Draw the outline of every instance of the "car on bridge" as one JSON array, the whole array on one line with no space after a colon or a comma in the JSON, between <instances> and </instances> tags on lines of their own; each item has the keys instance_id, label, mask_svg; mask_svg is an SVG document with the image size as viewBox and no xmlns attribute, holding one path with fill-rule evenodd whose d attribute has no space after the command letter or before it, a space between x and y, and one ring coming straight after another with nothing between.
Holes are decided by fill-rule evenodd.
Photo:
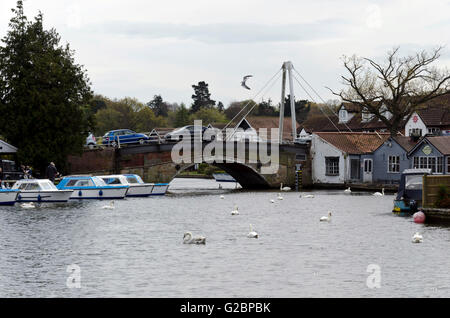
<instances>
[{"instance_id":1,"label":"car on bridge","mask_svg":"<svg viewBox=\"0 0 450 318\"><path fill-rule=\"evenodd\" d=\"M102 144L111 146L115 147L119 144L133 144L137 143L142 144L149 142L149 137L146 135L141 133L137 133L129 129L119 129L117 130L108 131L103 137L102 140Z\"/></svg>"},{"instance_id":2,"label":"car on bridge","mask_svg":"<svg viewBox=\"0 0 450 318\"><path fill-rule=\"evenodd\" d=\"M169 142L172 141L177 141L181 140L186 137L190 137L191 139L195 139L194 132L195 134L195 126L193 125L189 125L174 130L174 131L167 133L164 137L165 140ZM205 141L211 141L215 139L215 131L212 129L202 126L197 126L200 128L199 131L201 130L202 135L202 139Z\"/></svg>"}]
</instances>

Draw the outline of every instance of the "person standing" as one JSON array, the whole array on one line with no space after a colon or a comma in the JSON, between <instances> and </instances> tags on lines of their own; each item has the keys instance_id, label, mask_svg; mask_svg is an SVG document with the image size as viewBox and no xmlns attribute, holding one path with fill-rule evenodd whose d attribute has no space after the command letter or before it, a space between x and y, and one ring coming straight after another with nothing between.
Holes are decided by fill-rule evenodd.
<instances>
[{"instance_id":1,"label":"person standing","mask_svg":"<svg viewBox=\"0 0 450 318\"><path fill-rule=\"evenodd\" d=\"M46 177L54 183L55 178L58 174L58 172L54 163L52 161L47 168L46 171Z\"/></svg>"}]
</instances>

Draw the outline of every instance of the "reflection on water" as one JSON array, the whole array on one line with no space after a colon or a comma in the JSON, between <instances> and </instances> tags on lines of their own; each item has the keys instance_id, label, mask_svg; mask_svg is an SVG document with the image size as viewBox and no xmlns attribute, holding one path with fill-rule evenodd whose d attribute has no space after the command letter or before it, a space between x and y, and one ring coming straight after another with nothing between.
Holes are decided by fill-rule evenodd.
<instances>
[{"instance_id":1,"label":"reflection on water","mask_svg":"<svg viewBox=\"0 0 450 318\"><path fill-rule=\"evenodd\" d=\"M35 209L22 209L18 206L0 208L0 297L192 297L329 297L333 296L392 297L414 296L450 297L450 258L446 255L450 245L450 228L443 226L414 224L412 218L398 217L391 214L393 195L375 197L367 193L344 194L342 190L324 191L313 191L314 198L300 198L297 192L283 192L284 200L276 200L278 191L245 191L235 188L235 183L225 184L220 190L215 180L175 179L169 188L170 194L164 197L117 200L113 211L100 208L106 203L99 201L73 202L66 204L42 206ZM377 264L381 270L381 289L371 289L366 286L369 264ZM69 275L66 271L68 265L78 265L81 270L81 289L69 288L65 284ZM203 246L182 244L183 234L187 231L206 236L208 242ZM412 235L417 231L423 233L423 244L411 244ZM260 234L259 239L248 239L249 223ZM333 213L331 222L319 222L320 217L326 215L330 209ZM236 204L241 215L232 216L231 211Z\"/></svg>"}]
</instances>

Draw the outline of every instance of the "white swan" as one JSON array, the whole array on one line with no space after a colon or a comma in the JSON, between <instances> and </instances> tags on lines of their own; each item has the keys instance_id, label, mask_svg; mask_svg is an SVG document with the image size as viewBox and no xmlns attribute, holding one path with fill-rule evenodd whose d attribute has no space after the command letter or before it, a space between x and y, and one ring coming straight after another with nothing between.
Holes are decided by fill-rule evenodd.
<instances>
[{"instance_id":1,"label":"white swan","mask_svg":"<svg viewBox=\"0 0 450 318\"><path fill-rule=\"evenodd\" d=\"M418 232L416 232L413 237L412 240L413 243L422 243L423 241L423 236Z\"/></svg>"},{"instance_id":2,"label":"white swan","mask_svg":"<svg viewBox=\"0 0 450 318\"><path fill-rule=\"evenodd\" d=\"M280 188L281 191L291 191L291 188L289 187L283 187L283 183L281 183Z\"/></svg>"},{"instance_id":3,"label":"white swan","mask_svg":"<svg viewBox=\"0 0 450 318\"><path fill-rule=\"evenodd\" d=\"M35 204L32 202L28 203L23 203L20 205L22 209L23 208L27 209L34 208L35 208Z\"/></svg>"},{"instance_id":4,"label":"white swan","mask_svg":"<svg viewBox=\"0 0 450 318\"><path fill-rule=\"evenodd\" d=\"M314 195L310 194L306 195L300 195L301 198L314 198Z\"/></svg>"},{"instance_id":5,"label":"white swan","mask_svg":"<svg viewBox=\"0 0 450 318\"><path fill-rule=\"evenodd\" d=\"M352 192L350 187L346 189L343 191L346 193L351 193Z\"/></svg>"},{"instance_id":6,"label":"white swan","mask_svg":"<svg viewBox=\"0 0 450 318\"><path fill-rule=\"evenodd\" d=\"M376 192L372 194L375 196L384 196L384 188L382 188L382 192L380 193L381 192Z\"/></svg>"},{"instance_id":7,"label":"white swan","mask_svg":"<svg viewBox=\"0 0 450 318\"><path fill-rule=\"evenodd\" d=\"M271 199L270 201L271 203L275 203L275 200Z\"/></svg>"},{"instance_id":8,"label":"white swan","mask_svg":"<svg viewBox=\"0 0 450 318\"><path fill-rule=\"evenodd\" d=\"M234 210L231 211L231 215L239 215L238 207L236 205L234 209Z\"/></svg>"},{"instance_id":9,"label":"white swan","mask_svg":"<svg viewBox=\"0 0 450 318\"><path fill-rule=\"evenodd\" d=\"M283 200L284 199L279 192L277 198L279 200Z\"/></svg>"},{"instance_id":10,"label":"white swan","mask_svg":"<svg viewBox=\"0 0 450 318\"><path fill-rule=\"evenodd\" d=\"M225 199L224 195L222 195L221 194L220 199Z\"/></svg>"},{"instance_id":11,"label":"white swan","mask_svg":"<svg viewBox=\"0 0 450 318\"><path fill-rule=\"evenodd\" d=\"M252 226L251 224L249 225L250 231L247 235L248 238L258 238L258 233L254 231L253 232Z\"/></svg>"},{"instance_id":12,"label":"white swan","mask_svg":"<svg viewBox=\"0 0 450 318\"><path fill-rule=\"evenodd\" d=\"M328 216L324 216L320 218L320 221L324 221L328 222L331 221L331 214L332 216L331 210L329 213L328 211Z\"/></svg>"},{"instance_id":13,"label":"white swan","mask_svg":"<svg viewBox=\"0 0 450 318\"><path fill-rule=\"evenodd\" d=\"M112 201L111 201L109 205L106 205L101 208L104 209L113 209L115 208L114 203L116 202Z\"/></svg>"},{"instance_id":14,"label":"white swan","mask_svg":"<svg viewBox=\"0 0 450 318\"><path fill-rule=\"evenodd\" d=\"M205 244L206 242L206 237L202 236L193 237L193 236L191 232L186 232L183 237L183 244Z\"/></svg>"}]
</instances>

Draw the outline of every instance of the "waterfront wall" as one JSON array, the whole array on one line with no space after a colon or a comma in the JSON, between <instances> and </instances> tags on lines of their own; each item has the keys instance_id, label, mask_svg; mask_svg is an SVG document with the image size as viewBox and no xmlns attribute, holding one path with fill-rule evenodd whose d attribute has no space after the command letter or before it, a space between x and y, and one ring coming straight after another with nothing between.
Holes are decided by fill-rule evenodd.
<instances>
[{"instance_id":1,"label":"waterfront wall","mask_svg":"<svg viewBox=\"0 0 450 318\"><path fill-rule=\"evenodd\" d=\"M436 207L435 206L438 198L438 194L440 186L446 186L450 190L450 175L424 175L423 178L422 202L423 207L430 208Z\"/></svg>"}]
</instances>

